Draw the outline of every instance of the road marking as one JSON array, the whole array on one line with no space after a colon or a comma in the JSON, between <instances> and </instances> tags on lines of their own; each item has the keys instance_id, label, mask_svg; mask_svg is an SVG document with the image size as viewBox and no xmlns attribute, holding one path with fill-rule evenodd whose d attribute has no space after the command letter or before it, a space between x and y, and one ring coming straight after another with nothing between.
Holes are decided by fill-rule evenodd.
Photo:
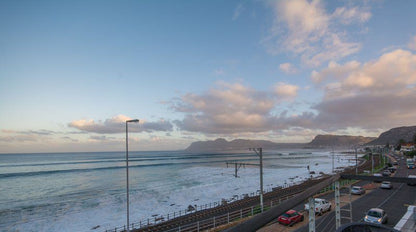
<instances>
[{"instance_id":1,"label":"road marking","mask_svg":"<svg viewBox=\"0 0 416 232\"><path fill-rule=\"evenodd\" d=\"M377 206L379 208L390 200L390 198L391 198L401 189L404 184L405 183L401 183L399 187L399 188L396 189L393 193L394 194L392 194L388 197L381 203Z\"/></svg>"}]
</instances>

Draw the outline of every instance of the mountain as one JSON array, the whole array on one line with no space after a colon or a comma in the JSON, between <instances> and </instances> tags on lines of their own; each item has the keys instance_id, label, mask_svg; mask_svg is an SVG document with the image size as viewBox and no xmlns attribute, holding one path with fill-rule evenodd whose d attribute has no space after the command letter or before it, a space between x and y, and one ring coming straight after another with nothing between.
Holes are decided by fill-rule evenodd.
<instances>
[{"instance_id":1,"label":"mountain","mask_svg":"<svg viewBox=\"0 0 416 232\"><path fill-rule=\"evenodd\" d=\"M187 152L195 153L210 152L220 152L248 150L250 148L259 148L268 149L295 148L301 148L306 144L302 143L275 143L270 141L264 140L251 140L239 139L228 141L222 138L220 138L213 141L201 141L193 142L189 147L184 150Z\"/></svg>"},{"instance_id":2,"label":"mountain","mask_svg":"<svg viewBox=\"0 0 416 232\"><path fill-rule=\"evenodd\" d=\"M306 145L307 148L313 148L344 147L350 147L354 145L358 145L367 144L377 138L373 137L354 136L340 135L317 135L311 142Z\"/></svg>"},{"instance_id":3,"label":"mountain","mask_svg":"<svg viewBox=\"0 0 416 232\"><path fill-rule=\"evenodd\" d=\"M386 145L387 143L391 145L395 145L398 144L399 140L402 139L406 142L413 141L413 137L416 133L416 126L410 126L406 127L401 127L393 128L387 131L382 133L378 138L366 144L367 145Z\"/></svg>"}]
</instances>

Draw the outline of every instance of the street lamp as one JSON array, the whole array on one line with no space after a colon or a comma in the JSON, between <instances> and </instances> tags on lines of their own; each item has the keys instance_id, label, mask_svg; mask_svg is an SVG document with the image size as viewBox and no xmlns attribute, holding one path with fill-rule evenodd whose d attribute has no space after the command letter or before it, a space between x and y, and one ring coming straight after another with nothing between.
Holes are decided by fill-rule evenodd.
<instances>
[{"instance_id":1,"label":"street lamp","mask_svg":"<svg viewBox=\"0 0 416 232\"><path fill-rule=\"evenodd\" d=\"M129 168L128 170L129 166L128 159L129 161L128 154L128 123L133 122L139 122L139 119L133 119L131 120L127 120L126 123L126 182L127 190L126 188L127 194L127 232L129 232Z\"/></svg>"}]
</instances>

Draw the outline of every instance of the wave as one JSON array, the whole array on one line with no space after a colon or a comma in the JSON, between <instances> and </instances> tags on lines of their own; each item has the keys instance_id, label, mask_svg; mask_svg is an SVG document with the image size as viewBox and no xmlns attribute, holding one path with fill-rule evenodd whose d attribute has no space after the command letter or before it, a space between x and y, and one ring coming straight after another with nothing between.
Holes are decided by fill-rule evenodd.
<instances>
[{"instance_id":1,"label":"wave","mask_svg":"<svg viewBox=\"0 0 416 232\"><path fill-rule=\"evenodd\" d=\"M159 156L129 157L129 162L140 161L153 161L174 160L187 160L187 159L191 160L204 158L231 157L235 157L254 156L251 154L212 154L205 154L203 155L192 155L170 156L163 155ZM52 166L61 165L84 164L89 164L108 163L125 162L125 159L119 158L115 159L111 158L99 160L90 160L74 161L60 162L38 163L34 163L12 164L1 164L0 167L20 167L41 166Z\"/></svg>"},{"instance_id":2,"label":"wave","mask_svg":"<svg viewBox=\"0 0 416 232\"><path fill-rule=\"evenodd\" d=\"M65 169L40 171L26 172L4 173L0 174L0 179L4 178L17 177L24 177L44 175L55 174L71 173L78 172L87 172L101 170L110 170L123 169L127 168L124 165L120 166L113 166L101 167L85 168ZM231 160L211 160L195 162L185 162L177 163L167 162L163 163L143 164L131 164L135 161L144 161L142 160L129 160L130 163L129 168L159 167L162 166L187 165L199 165L216 163L237 162L243 162L241 161L248 162L257 163L259 160L257 156L252 158L247 158ZM282 159L281 157L264 157L263 161L271 160ZM98 161L96 162L84 162L87 163L116 162L117 161ZM65 164L82 164L79 162L68 162ZM282 168L279 166L273 165L267 167L271 168ZM116 160L119 162L123 162L126 160ZM293 158L283 158L286 159L295 159ZM298 167L296 166L290 166L293 167Z\"/></svg>"}]
</instances>

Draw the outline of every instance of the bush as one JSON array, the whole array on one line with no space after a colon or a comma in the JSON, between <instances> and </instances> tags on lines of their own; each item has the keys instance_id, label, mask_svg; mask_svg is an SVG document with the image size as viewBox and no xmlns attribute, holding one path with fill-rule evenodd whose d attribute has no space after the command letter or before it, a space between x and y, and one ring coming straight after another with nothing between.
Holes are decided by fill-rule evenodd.
<instances>
[{"instance_id":1,"label":"bush","mask_svg":"<svg viewBox=\"0 0 416 232\"><path fill-rule=\"evenodd\" d=\"M414 157L416 155L416 151L408 151L410 152L406 152L405 155L409 157Z\"/></svg>"}]
</instances>

